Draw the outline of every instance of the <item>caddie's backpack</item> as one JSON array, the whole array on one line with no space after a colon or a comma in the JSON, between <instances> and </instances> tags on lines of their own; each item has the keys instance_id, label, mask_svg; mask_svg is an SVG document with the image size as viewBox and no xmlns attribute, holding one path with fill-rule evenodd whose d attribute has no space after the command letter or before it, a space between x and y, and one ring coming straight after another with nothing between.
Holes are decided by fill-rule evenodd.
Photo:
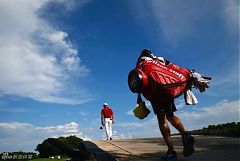
<instances>
[{"instance_id":1,"label":"caddie's backpack","mask_svg":"<svg viewBox=\"0 0 240 161\"><path fill-rule=\"evenodd\" d=\"M158 60L156 59L152 59L154 60L146 60L139 63L136 67L136 68L129 72L128 79L128 83L130 90L134 93L141 93L147 98L145 99L151 100L155 95L159 95L163 96L167 98L175 98L181 95L185 90L191 77L191 73L188 69L180 67L175 64L171 63L167 65L165 65Z\"/></svg>"}]
</instances>

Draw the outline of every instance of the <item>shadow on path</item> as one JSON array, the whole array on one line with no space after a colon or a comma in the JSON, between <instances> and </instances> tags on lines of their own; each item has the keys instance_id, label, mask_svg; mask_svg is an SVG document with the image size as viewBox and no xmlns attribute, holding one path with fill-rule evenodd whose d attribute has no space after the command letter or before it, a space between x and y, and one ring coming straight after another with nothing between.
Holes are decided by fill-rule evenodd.
<instances>
[{"instance_id":1,"label":"shadow on path","mask_svg":"<svg viewBox=\"0 0 240 161\"><path fill-rule=\"evenodd\" d=\"M87 151L91 154L91 159L95 161L118 161L113 156L100 148L95 144L93 142L87 141L85 141L83 142L85 146Z\"/></svg>"}]
</instances>

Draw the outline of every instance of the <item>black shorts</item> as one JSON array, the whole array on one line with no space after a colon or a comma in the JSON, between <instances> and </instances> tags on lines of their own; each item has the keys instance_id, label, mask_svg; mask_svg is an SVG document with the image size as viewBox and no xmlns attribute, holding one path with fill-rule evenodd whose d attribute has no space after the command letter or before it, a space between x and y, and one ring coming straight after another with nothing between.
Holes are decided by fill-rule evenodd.
<instances>
[{"instance_id":1,"label":"black shorts","mask_svg":"<svg viewBox=\"0 0 240 161\"><path fill-rule=\"evenodd\" d=\"M177 111L176 107L174 103L174 100L168 100L166 101L150 101L154 112L156 114L161 113L165 113L169 114L173 116L175 111Z\"/></svg>"}]
</instances>

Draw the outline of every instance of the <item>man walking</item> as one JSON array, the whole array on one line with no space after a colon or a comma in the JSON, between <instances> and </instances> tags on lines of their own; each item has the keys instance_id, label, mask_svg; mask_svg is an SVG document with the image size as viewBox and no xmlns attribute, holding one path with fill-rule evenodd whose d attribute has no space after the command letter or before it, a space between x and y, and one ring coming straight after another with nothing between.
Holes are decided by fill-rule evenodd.
<instances>
[{"instance_id":1,"label":"man walking","mask_svg":"<svg viewBox=\"0 0 240 161\"><path fill-rule=\"evenodd\" d=\"M183 125L178 117L173 114L177 110L174 104L174 98L171 98L160 94L160 93L153 96L148 100L150 101L153 108L154 112L157 116L158 121L159 125L159 128L166 143L168 148L167 152L163 155L161 157L163 160L172 161L177 159L177 155L174 149L169 127L167 121L169 121L179 132L182 136L183 148L183 155L186 156L190 156L194 151L194 139L190 134L186 133L185 129ZM159 61L162 65L166 65L170 63L171 62L167 60L162 57L158 57L153 54L150 50L144 49L138 59L137 63L137 67L141 68L144 61L148 61L155 60ZM138 95L137 102L138 104L142 102L141 94L143 94L147 99L147 93L139 93ZM149 78L149 82L152 81L151 83L154 84L153 80ZM154 89L152 87L152 91L153 90L157 89L157 85ZM160 88L159 91L161 91Z\"/></svg>"},{"instance_id":2,"label":"man walking","mask_svg":"<svg viewBox=\"0 0 240 161\"><path fill-rule=\"evenodd\" d=\"M114 114L112 110L112 108L111 110L107 103L104 103L103 105L103 109L101 111L101 122L103 127L104 125L106 132L107 140L112 140L112 124L114 124Z\"/></svg>"}]
</instances>

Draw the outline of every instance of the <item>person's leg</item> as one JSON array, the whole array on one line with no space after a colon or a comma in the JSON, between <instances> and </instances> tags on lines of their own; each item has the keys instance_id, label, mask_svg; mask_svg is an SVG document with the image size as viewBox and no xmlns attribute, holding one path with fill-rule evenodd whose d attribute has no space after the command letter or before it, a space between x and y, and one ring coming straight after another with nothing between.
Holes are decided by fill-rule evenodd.
<instances>
[{"instance_id":1,"label":"person's leg","mask_svg":"<svg viewBox=\"0 0 240 161\"><path fill-rule=\"evenodd\" d=\"M174 150L171 136L170 135L170 130L168 124L167 125L166 113L162 113L160 112L158 113L157 114L157 115L159 126L161 132L165 142L166 142L168 148L168 152L170 153L175 151Z\"/></svg>"},{"instance_id":2,"label":"person's leg","mask_svg":"<svg viewBox=\"0 0 240 161\"><path fill-rule=\"evenodd\" d=\"M176 128L182 136L185 134L185 130L183 125L179 118L178 117L173 115L174 114L167 114L166 117L168 121L172 124L172 126Z\"/></svg>"},{"instance_id":3,"label":"person's leg","mask_svg":"<svg viewBox=\"0 0 240 161\"><path fill-rule=\"evenodd\" d=\"M105 127L107 140L110 140L109 132L110 134L109 129L109 119L107 118L105 118Z\"/></svg>"},{"instance_id":4,"label":"person's leg","mask_svg":"<svg viewBox=\"0 0 240 161\"><path fill-rule=\"evenodd\" d=\"M182 136L183 148L183 155L186 156L190 156L193 152L194 154L194 140L193 136L190 136L192 135L186 133L183 125L178 117L171 114L167 114L167 116L166 116L168 121L177 129Z\"/></svg>"},{"instance_id":5,"label":"person's leg","mask_svg":"<svg viewBox=\"0 0 240 161\"><path fill-rule=\"evenodd\" d=\"M112 120L110 120L109 123L109 137L111 141L112 139Z\"/></svg>"}]
</instances>

